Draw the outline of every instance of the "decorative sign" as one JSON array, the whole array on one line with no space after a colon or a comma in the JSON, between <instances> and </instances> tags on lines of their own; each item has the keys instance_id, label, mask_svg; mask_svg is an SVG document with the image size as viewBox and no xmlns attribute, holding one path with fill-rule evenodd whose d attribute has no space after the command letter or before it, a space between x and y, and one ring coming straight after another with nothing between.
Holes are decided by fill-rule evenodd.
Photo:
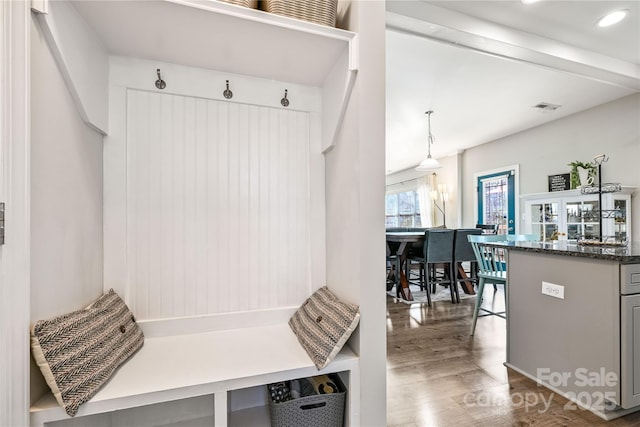
<instances>
[{"instance_id":1,"label":"decorative sign","mask_svg":"<svg viewBox=\"0 0 640 427\"><path fill-rule=\"evenodd\" d=\"M552 175L548 176L548 184L549 192L562 191L569 190L571 183L571 178L569 173L564 174Z\"/></svg>"}]
</instances>

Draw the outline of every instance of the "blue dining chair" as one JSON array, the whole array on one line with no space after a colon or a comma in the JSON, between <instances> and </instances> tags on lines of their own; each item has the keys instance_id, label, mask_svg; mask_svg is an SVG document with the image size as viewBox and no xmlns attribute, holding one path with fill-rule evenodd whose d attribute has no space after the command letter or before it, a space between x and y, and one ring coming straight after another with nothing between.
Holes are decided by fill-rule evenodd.
<instances>
[{"instance_id":1,"label":"blue dining chair","mask_svg":"<svg viewBox=\"0 0 640 427\"><path fill-rule=\"evenodd\" d=\"M425 230L425 238L422 257L415 256L411 259L424 265L424 275L421 275L421 285L424 279L424 284L421 288L425 287L429 307L431 304L431 293L435 291L437 284L445 285L449 285L451 289L451 299L454 304L459 298L453 277L452 259L454 236L454 230L435 228ZM436 272L437 267L445 267L442 276L437 277Z\"/></svg>"},{"instance_id":2,"label":"blue dining chair","mask_svg":"<svg viewBox=\"0 0 640 427\"><path fill-rule=\"evenodd\" d=\"M478 317L493 315L506 318L506 312L498 312L482 307L482 302L485 284L490 283L496 285L501 284L504 286L505 308L507 303L507 275L506 266L504 258L504 249L485 245L483 243L502 242L506 241L505 235L469 235L467 237L473 249L478 265L478 285L471 330L471 335L474 335ZM486 314L479 315L480 310Z\"/></svg>"},{"instance_id":3,"label":"blue dining chair","mask_svg":"<svg viewBox=\"0 0 640 427\"><path fill-rule=\"evenodd\" d=\"M477 283L477 261L472 247L467 237L470 235L481 235L481 229L472 228L470 229L455 229L452 259L453 265L453 275L456 286L460 283L469 293L473 293L474 284ZM469 263L469 272L465 271L463 267L463 263Z\"/></svg>"}]
</instances>

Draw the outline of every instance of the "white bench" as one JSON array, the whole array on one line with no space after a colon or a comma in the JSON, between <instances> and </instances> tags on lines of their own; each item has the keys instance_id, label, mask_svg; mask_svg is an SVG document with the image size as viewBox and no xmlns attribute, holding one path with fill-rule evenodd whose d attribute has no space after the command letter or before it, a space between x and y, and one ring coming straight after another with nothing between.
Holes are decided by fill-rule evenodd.
<instances>
[{"instance_id":1,"label":"white bench","mask_svg":"<svg viewBox=\"0 0 640 427\"><path fill-rule=\"evenodd\" d=\"M321 371L317 370L286 322L269 325L167 336L156 336L153 327L147 327L141 322L145 337L145 344L135 355L119 368L109 382L105 384L93 398L81 406L75 418L206 395L213 395L214 426L229 426L228 392L280 381L317 375L321 373L349 373L345 377L348 393L358 393L359 375L359 358L346 345L330 365ZM42 426L46 423L70 418L58 404L52 394L48 393L30 408L31 426ZM358 400L347 398L346 417L359 414L359 409L354 407L353 402Z\"/></svg>"}]
</instances>

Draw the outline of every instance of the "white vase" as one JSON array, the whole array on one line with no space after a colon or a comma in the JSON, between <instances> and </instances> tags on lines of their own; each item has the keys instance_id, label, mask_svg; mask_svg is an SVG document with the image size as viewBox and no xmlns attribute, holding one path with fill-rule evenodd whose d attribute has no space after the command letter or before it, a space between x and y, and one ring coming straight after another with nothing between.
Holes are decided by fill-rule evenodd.
<instances>
[{"instance_id":1,"label":"white vase","mask_svg":"<svg viewBox=\"0 0 640 427\"><path fill-rule=\"evenodd\" d=\"M577 167L577 171L578 173L581 186L586 186L593 185L594 180L593 176L589 176L589 170L581 167Z\"/></svg>"}]
</instances>

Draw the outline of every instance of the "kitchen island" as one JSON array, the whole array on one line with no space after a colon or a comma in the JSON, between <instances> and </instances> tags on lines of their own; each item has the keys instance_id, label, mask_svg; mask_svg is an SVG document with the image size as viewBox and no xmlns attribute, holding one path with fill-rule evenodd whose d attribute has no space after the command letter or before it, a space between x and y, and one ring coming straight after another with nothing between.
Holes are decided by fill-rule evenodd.
<instances>
[{"instance_id":1,"label":"kitchen island","mask_svg":"<svg viewBox=\"0 0 640 427\"><path fill-rule=\"evenodd\" d=\"M571 400L566 409L577 409L576 405L589 409L606 420L640 410L640 244L630 244L626 247L607 247L583 246L561 241L557 242L515 242L495 244L507 248L508 277L507 332L507 366L535 380Z\"/></svg>"}]
</instances>

